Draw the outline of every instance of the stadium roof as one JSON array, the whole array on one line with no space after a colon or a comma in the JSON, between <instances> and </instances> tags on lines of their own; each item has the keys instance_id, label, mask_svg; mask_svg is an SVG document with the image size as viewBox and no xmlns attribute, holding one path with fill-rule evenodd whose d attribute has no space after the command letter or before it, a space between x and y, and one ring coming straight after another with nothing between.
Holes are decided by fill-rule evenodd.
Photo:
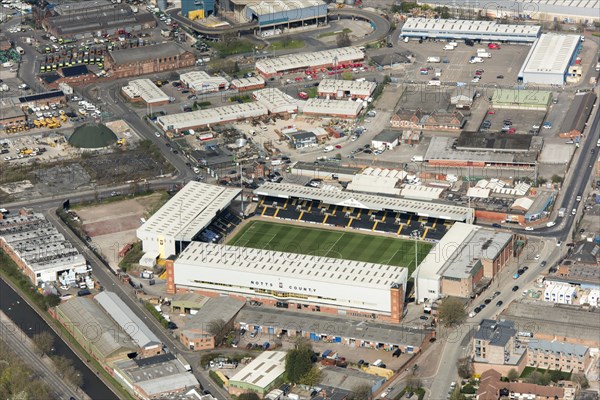
<instances>
[{"instance_id":1,"label":"stadium roof","mask_svg":"<svg viewBox=\"0 0 600 400\"><path fill-rule=\"evenodd\" d=\"M255 387L264 388L268 386L274 381L284 374L285 370L285 364L286 352L280 351L273 351L269 352L263 352L250 363L237 373L230 379L230 382L241 382Z\"/></svg>"},{"instance_id":2,"label":"stadium roof","mask_svg":"<svg viewBox=\"0 0 600 400\"><path fill-rule=\"evenodd\" d=\"M268 114L268 109L261 104L253 103L243 103L215 108L195 111L191 112L174 114L158 117L157 122L166 129L183 130L198 126L210 125L235 121L242 119L264 116Z\"/></svg>"},{"instance_id":3,"label":"stadium roof","mask_svg":"<svg viewBox=\"0 0 600 400\"><path fill-rule=\"evenodd\" d=\"M169 97L153 82L149 79L139 79L130 81L128 86L124 86L122 90L131 98L140 97L147 103L162 102L169 101Z\"/></svg>"},{"instance_id":4,"label":"stadium roof","mask_svg":"<svg viewBox=\"0 0 600 400\"><path fill-rule=\"evenodd\" d=\"M186 73L180 74L180 78L183 83L187 85L196 92L201 93L209 91L217 91L221 87L226 87L228 84L228 80L220 76L210 76L207 72L203 71L191 71Z\"/></svg>"},{"instance_id":5,"label":"stadium roof","mask_svg":"<svg viewBox=\"0 0 600 400\"><path fill-rule=\"evenodd\" d=\"M229 188L191 181L163 206L138 229L138 238L143 232L181 240L191 241L193 237L208 225L216 215L228 206L240 193L241 189Z\"/></svg>"},{"instance_id":6,"label":"stadium roof","mask_svg":"<svg viewBox=\"0 0 600 400\"><path fill-rule=\"evenodd\" d=\"M111 357L119 353L127 353L135 351L139 349L128 335L117 334L120 330L116 323L95 303L90 298L78 297L62 303L56 307L72 324L73 328L81 331L84 335L98 351L102 357L107 358Z\"/></svg>"},{"instance_id":7,"label":"stadium roof","mask_svg":"<svg viewBox=\"0 0 600 400\"><path fill-rule=\"evenodd\" d=\"M534 44L529 53L522 67L520 75L524 73L543 73L564 74L568 67L572 56L575 50L580 43L581 35L569 35L548 33L542 35Z\"/></svg>"},{"instance_id":8,"label":"stadium roof","mask_svg":"<svg viewBox=\"0 0 600 400\"><path fill-rule=\"evenodd\" d=\"M355 61L364 59L364 53L357 47L345 47L341 48L308 53L293 54L267 59L257 61L255 65L257 70L265 74L273 74L286 71L328 65L333 65L336 58L339 64L351 61Z\"/></svg>"},{"instance_id":9,"label":"stadium roof","mask_svg":"<svg viewBox=\"0 0 600 400\"><path fill-rule=\"evenodd\" d=\"M275 274L279 277L302 279L306 281L330 282L342 285L360 285L366 288L387 289L399 283L405 284L407 275L407 269L402 267L358 261L346 260L341 261L336 258L309 255L227 245L218 245L200 242L191 242L178 258L175 264L192 265L200 264L225 270L238 272L250 272L258 274Z\"/></svg>"},{"instance_id":10,"label":"stadium roof","mask_svg":"<svg viewBox=\"0 0 600 400\"><path fill-rule=\"evenodd\" d=\"M476 225L460 223L455 223L450 229L423 260L413 274L414 277L436 279L440 276L459 279L469 277L472 269L475 265L474 261L480 259L494 259L512 237L510 233L501 232L482 228Z\"/></svg>"},{"instance_id":11,"label":"stadium roof","mask_svg":"<svg viewBox=\"0 0 600 400\"><path fill-rule=\"evenodd\" d=\"M123 301L115 292L104 291L93 297L100 305L117 323L120 327L132 337L139 347L145 348L161 344L161 341L148 327ZM130 328L135 327L135 329Z\"/></svg>"},{"instance_id":12,"label":"stadium roof","mask_svg":"<svg viewBox=\"0 0 600 400\"><path fill-rule=\"evenodd\" d=\"M412 200L381 196L340 191L328 191L316 188L284 183L267 183L253 191L256 195L260 195L284 198L296 198L317 200L326 204L374 210L386 210L402 212L409 212L421 216L446 219L456 221L466 221L472 219L473 213L472 208L441 203Z\"/></svg>"},{"instance_id":13,"label":"stadium roof","mask_svg":"<svg viewBox=\"0 0 600 400\"><path fill-rule=\"evenodd\" d=\"M297 112L298 106L298 101L289 95L276 88L268 88L259 90L253 92L253 96L256 101L267 108L270 113L293 113Z\"/></svg>"},{"instance_id":14,"label":"stadium roof","mask_svg":"<svg viewBox=\"0 0 600 400\"><path fill-rule=\"evenodd\" d=\"M302 112L308 114L313 114L335 116L357 116L360 112L363 106L361 101L335 100L311 98L307 100L302 108Z\"/></svg>"},{"instance_id":15,"label":"stadium roof","mask_svg":"<svg viewBox=\"0 0 600 400\"><path fill-rule=\"evenodd\" d=\"M374 82L367 81L345 80L324 79L319 83L318 90L319 93L332 93L337 94L338 91L348 92L352 95L370 96L378 85Z\"/></svg>"},{"instance_id":16,"label":"stadium roof","mask_svg":"<svg viewBox=\"0 0 600 400\"><path fill-rule=\"evenodd\" d=\"M404 24L401 31L402 36L409 36L455 38L468 38L475 34L489 40L507 40L532 42L538 37L541 30L540 26L533 25L499 24L493 21L481 21L425 18L408 18Z\"/></svg>"}]
</instances>

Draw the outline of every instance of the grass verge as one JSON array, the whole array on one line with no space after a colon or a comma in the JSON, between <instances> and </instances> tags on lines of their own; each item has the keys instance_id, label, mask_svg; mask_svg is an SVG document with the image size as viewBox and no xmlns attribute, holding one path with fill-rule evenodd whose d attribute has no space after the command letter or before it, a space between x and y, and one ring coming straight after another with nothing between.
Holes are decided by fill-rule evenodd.
<instances>
[{"instance_id":1,"label":"grass verge","mask_svg":"<svg viewBox=\"0 0 600 400\"><path fill-rule=\"evenodd\" d=\"M275 41L270 43L269 49L273 51L283 50L290 49L299 49L305 47L305 42L302 40L286 39L281 40Z\"/></svg>"}]
</instances>

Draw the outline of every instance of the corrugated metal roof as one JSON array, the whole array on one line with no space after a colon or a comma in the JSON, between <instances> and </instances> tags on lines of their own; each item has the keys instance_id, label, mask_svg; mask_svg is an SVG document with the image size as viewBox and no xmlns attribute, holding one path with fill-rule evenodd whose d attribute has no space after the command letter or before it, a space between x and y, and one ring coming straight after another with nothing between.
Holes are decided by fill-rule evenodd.
<instances>
[{"instance_id":1,"label":"corrugated metal roof","mask_svg":"<svg viewBox=\"0 0 600 400\"><path fill-rule=\"evenodd\" d=\"M126 333L130 335L139 346L144 348L161 344L160 340L148 327L119 297L115 292L104 291L93 297L99 304L117 323Z\"/></svg>"}]
</instances>

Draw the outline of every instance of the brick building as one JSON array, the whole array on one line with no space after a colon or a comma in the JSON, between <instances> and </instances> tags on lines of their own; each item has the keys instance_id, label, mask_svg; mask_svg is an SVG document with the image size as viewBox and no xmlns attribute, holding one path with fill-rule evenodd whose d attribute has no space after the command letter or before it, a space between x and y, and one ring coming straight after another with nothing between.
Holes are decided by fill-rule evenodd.
<instances>
[{"instance_id":1,"label":"brick building","mask_svg":"<svg viewBox=\"0 0 600 400\"><path fill-rule=\"evenodd\" d=\"M111 51L106 58L105 63L105 69L111 72L114 79L144 75L187 68L195 65L195 56L190 52L185 50L173 43L164 43L151 46L140 47L131 49Z\"/></svg>"},{"instance_id":2,"label":"brick building","mask_svg":"<svg viewBox=\"0 0 600 400\"><path fill-rule=\"evenodd\" d=\"M460 111L450 112L434 112L428 113L421 110L414 111L407 111L401 110L390 118L390 123L393 128L405 129L428 130L453 131L460 131L464 126L467 121L464 114Z\"/></svg>"},{"instance_id":3,"label":"brick building","mask_svg":"<svg viewBox=\"0 0 600 400\"><path fill-rule=\"evenodd\" d=\"M20 107L16 107L12 106L14 107L9 107L0 109L0 125L7 126L16 125L24 123L27 121L27 115Z\"/></svg>"},{"instance_id":4,"label":"brick building","mask_svg":"<svg viewBox=\"0 0 600 400\"><path fill-rule=\"evenodd\" d=\"M566 371L571 371L584 374L592 360L588 347L582 345L555 341L536 340L528 343L528 366L537 367L542 369L546 369Z\"/></svg>"}]
</instances>

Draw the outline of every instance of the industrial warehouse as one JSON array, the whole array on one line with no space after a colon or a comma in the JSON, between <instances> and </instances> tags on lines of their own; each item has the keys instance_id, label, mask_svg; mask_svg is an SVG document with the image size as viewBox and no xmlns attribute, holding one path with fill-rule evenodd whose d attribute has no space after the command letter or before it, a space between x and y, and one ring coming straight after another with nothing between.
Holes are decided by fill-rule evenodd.
<instances>
[{"instance_id":1,"label":"industrial warehouse","mask_svg":"<svg viewBox=\"0 0 600 400\"><path fill-rule=\"evenodd\" d=\"M581 42L581 36L577 35L542 34L540 38L534 43L519 73L518 77L525 84L533 83L549 85L563 85L566 79L569 66L575 63L576 58L579 53Z\"/></svg>"},{"instance_id":2,"label":"industrial warehouse","mask_svg":"<svg viewBox=\"0 0 600 400\"><path fill-rule=\"evenodd\" d=\"M142 101L150 106L157 106L164 105L169 103L169 97L149 79L137 79L129 82L129 85L123 87L122 91L128 98L131 102L138 102Z\"/></svg>"},{"instance_id":3,"label":"industrial warehouse","mask_svg":"<svg viewBox=\"0 0 600 400\"><path fill-rule=\"evenodd\" d=\"M205 295L225 294L238 297L242 300L252 299L274 304L284 297L291 308L315 307L317 311L333 314L341 313L369 318L374 314L376 318L392 322L399 322L403 311L408 269L394 266L336 259L332 258L197 242L191 242L175 261L171 268L167 263L167 288L171 289L171 281L175 292L193 291Z\"/></svg>"},{"instance_id":4,"label":"industrial warehouse","mask_svg":"<svg viewBox=\"0 0 600 400\"><path fill-rule=\"evenodd\" d=\"M233 12L233 19L239 23L244 23L255 22L258 26L258 33L264 32L266 28L275 29L290 29L303 26L309 24L318 24L326 22L328 12L326 3L320 0L294 0L290 1L276 0L255 1L253 0L230 0L222 2L223 10Z\"/></svg>"},{"instance_id":5,"label":"industrial warehouse","mask_svg":"<svg viewBox=\"0 0 600 400\"><path fill-rule=\"evenodd\" d=\"M519 43L533 43L540 35L541 31L541 27L532 25L519 25L501 24L491 21L480 21L440 19L414 18L408 18L404 24L401 31L401 37L405 37L417 39L450 39L463 40L465 39L487 41L495 41Z\"/></svg>"},{"instance_id":6,"label":"industrial warehouse","mask_svg":"<svg viewBox=\"0 0 600 400\"><path fill-rule=\"evenodd\" d=\"M295 71L301 71L312 68L325 68L344 64L364 60L364 52L357 47L345 47L341 48L309 53L294 54L256 61L255 68L263 77L268 78L285 73L289 73Z\"/></svg>"},{"instance_id":7,"label":"industrial warehouse","mask_svg":"<svg viewBox=\"0 0 600 400\"><path fill-rule=\"evenodd\" d=\"M230 88L236 90L241 91L245 91L263 88L265 87L265 80L260 76L253 77L233 79L230 84Z\"/></svg>"},{"instance_id":8,"label":"industrial warehouse","mask_svg":"<svg viewBox=\"0 0 600 400\"><path fill-rule=\"evenodd\" d=\"M185 130L202 128L247 119L256 118L268 115L268 109L264 106L258 103L245 103L233 105L184 113L173 114L157 117L157 123L163 130L168 131L170 130L180 132Z\"/></svg>"},{"instance_id":9,"label":"industrial warehouse","mask_svg":"<svg viewBox=\"0 0 600 400\"><path fill-rule=\"evenodd\" d=\"M455 223L429 254L419 265L412 275L416 282L416 302L432 302L444 296L467 298L484 289L490 282L493 277L500 272L513 255L513 243L514 239L512 234L486 229L476 225L460 223Z\"/></svg>"},{"instance_id":10,"label":"industrial warehouse","mask_svg":"<svg viewBox=\"0 0 600 400\"><path fill-rule=\"evenodd\" d=\"M377 86L376 82L349 80L342 80L324 79L319 83L318 90L318 97L325 97L337 99L349 98L356 99L356 98L365 99L369 98L375 90Z\"/></svg>"},{"instance_id":11,"label":"industrial warehouse","mask_svg":"<svg viewBox=\"0 0 600 400\"><path fill-rule=\"evenodd\" d=\"M212 76L204 71L193 71L181 74L180 75L180 80L187 88L191 89L194 93L199 94L214 92L221 90L227 89L228 85L228 81L224 78L219 76Z\"/></svg>"},{"instance_id":12,"label":"industrial warehouse","mask_svg":"<svg viewBox=\"0 0 600 400\"><path fill-rule=\"evenodd\" d=\"M353 101L335 100L311 98L307 100L302 109L304 115L326 117L334 117L346 119L355 119L359 114L363 108L363 101Z\"/></svg>"},{"instance_id":13,"label":"industrial warehouse","mask_svg":"<svg viewBox=\"0 0 600 400\"><path fill-rule=\"evenodd\" d=\"M59 280L69 284L75 281L76 274L84 274L88 272L88 268L86 260L72 244L41 214L23 211L18 215L0 219L0 246L22 270L25 275L36 285L46 282L55 282Z\"/></svg>"}]
</instances>

